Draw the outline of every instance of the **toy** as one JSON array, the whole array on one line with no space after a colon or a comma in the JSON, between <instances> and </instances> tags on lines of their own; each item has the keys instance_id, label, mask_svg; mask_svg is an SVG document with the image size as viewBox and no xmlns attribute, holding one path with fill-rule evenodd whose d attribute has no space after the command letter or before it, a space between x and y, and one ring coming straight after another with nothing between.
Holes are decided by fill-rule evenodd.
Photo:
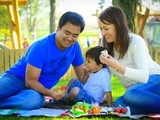
<instances>
[{"instance_id":1,"label":"toy","mask_svg":"<svg viewBox=\"0 0 160 120\"><path fill-rule=\"evenodd\" d=\"M61 91L66 90L66 86L64 85L63 85L60 87Z\"/></svg>"}]
</instances>

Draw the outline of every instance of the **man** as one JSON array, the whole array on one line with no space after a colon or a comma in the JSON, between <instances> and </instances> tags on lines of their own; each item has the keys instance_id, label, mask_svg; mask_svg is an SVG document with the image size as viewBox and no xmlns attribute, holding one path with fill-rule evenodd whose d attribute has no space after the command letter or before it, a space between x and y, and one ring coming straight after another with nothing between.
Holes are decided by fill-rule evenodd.
<instances>
[{"instance_id":1,"label":"man","mask_svg":"<svg viewBox=\"0 0 160 120\"><path fill-rule=\"evenodd\" d=\"M53 90L50 89L58 83L59 79L66 73L69 68L71 63L73 65L75 72L78 78L83 74L83 65L84 61L81 50L79 44L77 40L80 33L84 30L85 24L84 20L83 20L82 16L74 12L66 12L60 18L57 31L39 40L32 44L24 56L15 64L7 71L0 75L0 108L26 109L35 109L39 108L43 106L45 102L44 96L49 96L57 100L61 99L64 94L60 94Z\"/></svg>"}]
</instances>

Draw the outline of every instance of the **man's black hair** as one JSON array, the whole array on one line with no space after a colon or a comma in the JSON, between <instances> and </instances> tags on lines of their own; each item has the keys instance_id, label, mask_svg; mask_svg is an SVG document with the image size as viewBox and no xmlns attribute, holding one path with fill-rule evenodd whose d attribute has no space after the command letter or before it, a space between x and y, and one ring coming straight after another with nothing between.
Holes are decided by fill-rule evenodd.
<instances>
[{"instance_id":1,"label":"man's black hair","mask_svg":"<svg viewBox=\"0 0 160 120\"><path fill-rule=\"evenodd\" d=\"M59 21L59 25L58 23L59 28L61 28L68 22L76 26L80 26L81 30L79 31L82 32L84 30L85 24L83 17L79 14L75 12L71 12L69 11L65 13L61 16L61 17Z\"/></svg>"}]
</instances>

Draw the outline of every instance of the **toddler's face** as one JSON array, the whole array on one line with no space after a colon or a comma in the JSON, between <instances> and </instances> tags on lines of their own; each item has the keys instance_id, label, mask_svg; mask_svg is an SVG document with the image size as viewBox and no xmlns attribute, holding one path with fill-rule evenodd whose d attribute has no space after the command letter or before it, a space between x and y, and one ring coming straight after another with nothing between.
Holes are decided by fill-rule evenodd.
<instances>
[{"instance_id":1,"label":"toddler's face","mask_svg":"<svg viewBox=\"0 0 160 120\"><path fill-rule=\"evenodd\" d=\"M85 66L88 68L90 73L96 72L101 69L101 66L99 64L98 66L94 59L88 58L86 58L85 62Z\"/></svg>"}]
</instances>

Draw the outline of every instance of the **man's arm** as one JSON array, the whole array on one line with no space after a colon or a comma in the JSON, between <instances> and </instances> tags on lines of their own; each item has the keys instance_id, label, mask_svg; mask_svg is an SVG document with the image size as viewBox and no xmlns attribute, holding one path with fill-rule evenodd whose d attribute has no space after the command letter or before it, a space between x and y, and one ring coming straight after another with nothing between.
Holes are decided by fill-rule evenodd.
<instances>
[{"instance_id":1,"label":"man's arm","mask_svg":"<svg viewBox=\"0 0 160 120\"><path fill-rule=\"evenodd\" d=\"M87 75L85 80L84 77L85 77L84 74L84 66L85 68L84 64L81 65L77 67L74 67L75 73L79 80L81 80L82 83L85 83L88 77Z\"/></svg>"},{"instance_id":2,"label":"man's arm","mask_svg":"<svg viewBox=\"0 0 160 120\"><path fill-rule=\"evenodd\" d=\"M58 99L62 99L61 98L60 94L58 94L55 92L46 88L38 81L41 71L41 69L35 67L29 64L27 64L26 70L25 83L27 87L33 89L37 91L45 96L50 96L58 100Z\"/></svg>"}]
</instances>

